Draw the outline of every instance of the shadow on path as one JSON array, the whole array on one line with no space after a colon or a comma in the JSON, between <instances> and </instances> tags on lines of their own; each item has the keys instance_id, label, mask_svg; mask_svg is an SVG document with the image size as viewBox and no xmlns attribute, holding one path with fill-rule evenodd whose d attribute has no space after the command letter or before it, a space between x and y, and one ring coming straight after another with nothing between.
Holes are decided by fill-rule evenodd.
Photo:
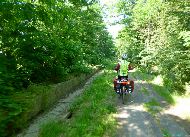
<instances>
[{"instance_id":1,"label":"shadow on path","mask_svg":"<svg viewBox=\"0 0 190 137\"><path fill-rule=\"evenodd\" d=\"M165 100L154 91L151 84L147 83L138 77L136 78L132 77L132 78L135 82L135 88L134 92L126 97L126 103L124 106L121 102L121 100L118 96L118 100L116 101L118 108L117 114L115 114L115 118L117 119L118 126L117 124L117 133L113 136L118 137L171 137L190 137L189 131L190 123L186 121L184 125L184 120L181 119L181 118L170 115L163 113L165 109L166 111L170 106ZM144 107L143 108L144 103L146 103L152 100L153 99L154 99L159 102L161 107L162 107L162 111L158 112L154 115L153 115L146 111ZM141 90L146 87L148 93L146 94Z\"/></svg>"}]
</instances>

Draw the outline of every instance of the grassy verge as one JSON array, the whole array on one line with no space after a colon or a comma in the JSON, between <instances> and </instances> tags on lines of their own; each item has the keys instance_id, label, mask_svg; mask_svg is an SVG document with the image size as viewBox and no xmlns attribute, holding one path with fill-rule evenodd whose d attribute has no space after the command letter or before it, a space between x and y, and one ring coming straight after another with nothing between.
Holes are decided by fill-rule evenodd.
<instances>
[{"instance_id":1,"label":"grassy verge","mask_svg":"<svg viewBox=\"0 0 190 137\"><path fill-rule=\"evenodd\" d=\"M167 87L157 85L153 84L152 85L154 90L168 102L169 104L174 105L175 104L175 100L172 95L168 90Z\"/></svg>"},{"instance_id":2,"label":"grassy verge","mask_svg":"<svg viewBox=\"0 0 190 137\"><path fill-rule=\"evenodd\" d=\"M112 113L116 112L115 104L114 100L115 96L115 94L113 91L112 82L114 75L113 73L106 72L94 80L91 86L87 89L84 92L79 98L78 96L70 109L70 110L73 114L73 115L70 119L66 119L63 121L54 122L50 122L45 125L43 125L40 133L40 137L57 137L59 136L74 137L72 136L79 137L83 136L88 137L98 137L105 136L113 132L115 128L114 128L116 123L113 117Z\"/></svg>"},{"instance_id":3,"label":"grassy verge","mask_svg":"<svg viewBox=\"0 0 190 137\"><path fill-rule=\"evenodd\" d=\"M163 137L172 137L172 135L170 134L168 130L163 128L161 131L162 131L163 135Z\"/></svg>"},{"instance_id":4,"label":"grassy verge","mask_svg":"<svg viewBox=\"0 0 190 137\"><path fill-rule=\"evenodd\" d=\"M148 90L144 87L142 87L140 91L147 95L149 95L149 94Z\"/></svg>"},{"instance_id":5,"label":"grassy verge","mask_svg":"<svg viewBox=\"0 0 190 137\"><path fill-rule=\"evenodd\" d=\"M153 75L148 74L141 71L141 70L138 69L134 72L136 73L131 73L131 76L139 79L140 80L146 81L149 82L153 80L155 76Z\"/></svg>"},{"instance_id":6,"label":"grassy verge","mask_svg":"<svg viewBox=\"0 0 190 137\"><path fill-rule=\"evenodd\" d=\"M147 111L153 115L154 115L162 110L160 106L160 103L158 102L154 99L152 99L152 100L144 104L144 106Z\"/></svg>"},{"instance_id":7,"label":"grassy verge","mask_svg":"<svg viewBox=\"0 0 190 137\"><path fill-rule=\"evenodd\" d=\"M137 70L134 74L134 76L139 78L141 80L145 81L149 84L151 84L151 85L156 92L162 97L170 104L173 105L175 104L175 100L171 93L169 91L167 87L163 86L162 82L162 78L161 80L160 76L152 75L145 73L141 72L143 71ZM142 92L146 93L146 89L141 89Z\"/></svg>"}]
</instances>

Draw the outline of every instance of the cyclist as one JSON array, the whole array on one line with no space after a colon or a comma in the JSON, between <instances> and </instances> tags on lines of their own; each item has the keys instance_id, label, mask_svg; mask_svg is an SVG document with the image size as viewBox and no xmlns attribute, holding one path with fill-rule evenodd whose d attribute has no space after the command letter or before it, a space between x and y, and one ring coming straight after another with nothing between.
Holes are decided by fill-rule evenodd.
<instances>
[{"instance_id":1,"label":"cyclist","mask_svg":"<svg viewBox=\"0 0 190 137\"><path fill-rule=\"evenodd\" d=\"M128 69L130 66L130 62L129 62L125 59L127 59L127 54L123 54L121 58L122 60L116 65L115 70L116 70L118 74L118 78L116 79L114 79L114 89L116 92L118 88L117 85L117 80L121 80L122 77L126 78L128 81L128 70L130 69Z\"/></svg>"}]
</instances>

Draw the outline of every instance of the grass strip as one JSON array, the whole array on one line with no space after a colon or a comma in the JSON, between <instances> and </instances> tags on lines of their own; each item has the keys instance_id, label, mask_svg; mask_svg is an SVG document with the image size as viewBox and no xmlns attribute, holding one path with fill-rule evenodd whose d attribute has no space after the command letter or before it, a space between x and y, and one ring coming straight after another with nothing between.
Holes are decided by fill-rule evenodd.
<instances>
[{"instance_id":1,"label":"grass strip","mask_svg":"<svg viewBox=\"0 0 190 137\"><path fill-rule=\"evenodd\" d=\"M154 115L162 110L160 106L160 103L158 102L154 99L152 99L152 100L144 104L144 108L150 113L153 115Z\"/></svg>"},{"instance_id":2,"label":"grass strip","mask_svg":"<svg viewBox=\"0 0 190 137\"><path fill-rule=\"evenodd\" d=\"M171 93L169 92L167 87L155 84L153 84L153 80L156 76L157 75L152 75L144 73L141 71L137 70L135 73L135 76L139 76L140 79L144 80L148 83L151 84L151 85L156 92L166 100L169 104L174 105L175 103L175 99L173 98ZM146 92L143 88L142 91L145 91Z\"/></svg>"},{"instance_id":3,"label":"grass strip","mask_svg":"<svg viewBox=\"0 0 190 137\"><path fill-rule=\"evenodd\" d=\"M172 136L167 129L163 129L161 130L163 134L163 137L172 137Z\"/></svg>"},{"instance_id":4,"label":"grass strip","mask_svg":"<svg viewBox=\"0 0 190 137\"><path fill-rule=\"evenodd\" d=\"M116 122L112 114L116 112L116 108L114 98L115 100L115 94L113 91L113 81L114 73L107 71L102 74L103 75L97 77L89 88L87 88L81 96L77 97L75 101L72 105L70 109L70 110L73 114L73 116L69 119L63 120L65 121L52 122L52 121L42 126L42 128L40 132L40 137L56 137L60 136L73 137L79 137L83 136L88 137L98 137L105 136L110 134L115 131Z\"/></svg>"},{"instance_id":5,"label":"grass strip","mask_svg":"<svg viewBox=\"0 0 190 137\"><path fill-rule=\"evenodd\" d=\"M147 95L149 95L149 93L147 89L148 88L143 87L142 86L140 91Z\"/></svg>"},{"instance_id":6,"label":"grass strip","mask_svg":"<svg viewBox=\"0 0 190 137\"><path fill-rule=\"evenodd\" d=\"M143 80L148 82L148 83L154 79L155 75L148 74L143 72L142 70L138 69L134 72L136 73L131 73L131 76L139 79L139 80Z\"/></svg>"},{"instance_id":7,"label":"grass strip","mask_svg":"<svg viewBox=\"0 0 190 137\"><path fill-rule=\"evenodd\" d=\"M169 104L174 105L175 104L175 100L172 96L172 95L168 90L166 87L153 84L152 85L154 90L168 102Z\"/></svg>"}]
</instances>

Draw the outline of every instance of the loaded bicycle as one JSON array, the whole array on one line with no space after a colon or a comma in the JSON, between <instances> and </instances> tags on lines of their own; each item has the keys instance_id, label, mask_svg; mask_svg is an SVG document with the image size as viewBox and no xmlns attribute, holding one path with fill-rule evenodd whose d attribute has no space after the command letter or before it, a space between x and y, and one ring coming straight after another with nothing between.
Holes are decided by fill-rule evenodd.
<instances>
[{"instance_id":1,"label":"loaded bicycle","mask_svg":"<svg viewBox=\"0 0 190 137\"><path fill-rule=\"evenodd\" d=\"M126 77L120 77L122 78L117 80L116 93L119 94L122 100L123 105L125 101L124 99L124 96L133 92L134 88L134 82L130 80L126 79Z\"/></svg>"},{"instance_id":2,"label":"loaded bicycle","mask_svg":"<svg viewBox=\"0 0 190 137\"><path fill-rule=\"evenodd\" d=\"M124 103L124 95L129 94L127 93L132 93L134 89L134 83L133 81L128 79L128 70L132 70L132 68L130 64L131 63L127 61L127 55L125 54L122 55L122 60L120 60L120 62L116 65L115 70L116 70L118 74L118 78L114 79L114 89L116 92L117 93L121 96L122 100L123 105Z\"/></svg>"}]
</instances>

